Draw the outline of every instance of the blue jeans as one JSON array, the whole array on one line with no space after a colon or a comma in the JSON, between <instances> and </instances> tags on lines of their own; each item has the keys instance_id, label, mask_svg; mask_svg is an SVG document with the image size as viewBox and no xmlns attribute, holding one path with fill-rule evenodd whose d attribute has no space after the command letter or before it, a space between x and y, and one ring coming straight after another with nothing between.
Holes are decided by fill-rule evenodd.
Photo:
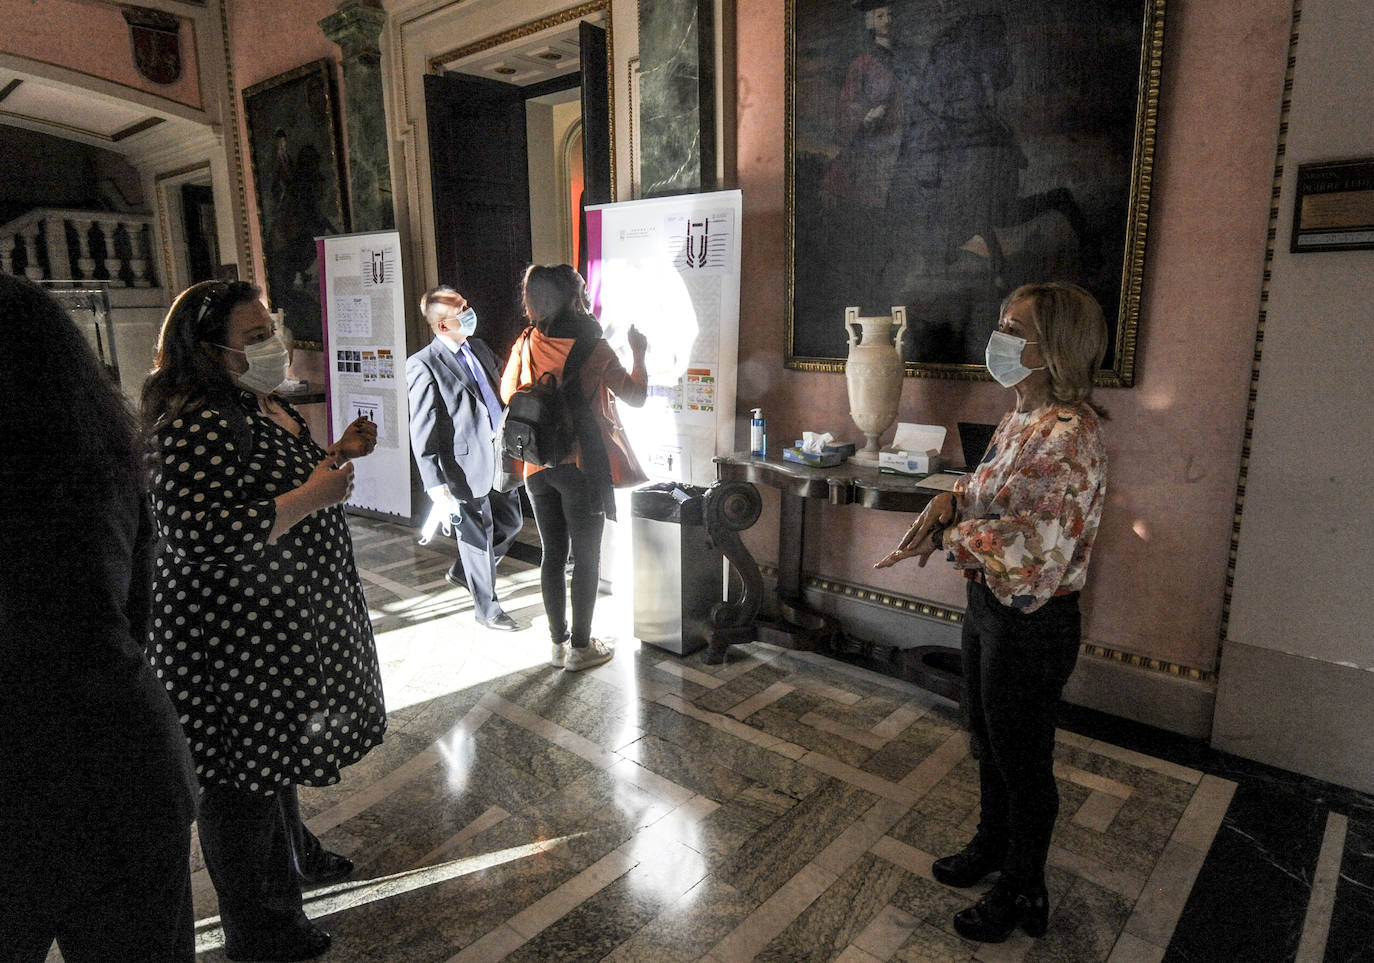
<instances>
[{"instance_id":1,"label":"blue jeans","mask_svg":"<svg viewBox=\"0 0 1374 963\"><path fill-rule=\"evenodd\" d=\"M1078 593L1054 597L1039 609L1028 614L1004 605L982 583L969 581L962 638L962 653L970 731L981 746L980 771L981 814L978 832L994 850L1006 847L1002 878L1022 889L1044 886L1044 866L1060 801L1052 769L1057 707L1062 690L1075 665L1082 633Z\"/></svg>"},{"instance_id":2,"label":"blue jeans","mask_svg":"<svg viewBox=\"0 0 1374 963\"><path fill-rule=\"evenodd\" d=\"M558 644L570 640L574 647L585 647L589 641L599 582L601 540L605 522L601 492L575 464L562 464L536 473L527 479L526 488L534 513L542 542L541 592L549 623L552 642ZM566 566L571 551L574 562L572 578L572 626L569 634L567 618Z\"/></svg>"}]
</instances>

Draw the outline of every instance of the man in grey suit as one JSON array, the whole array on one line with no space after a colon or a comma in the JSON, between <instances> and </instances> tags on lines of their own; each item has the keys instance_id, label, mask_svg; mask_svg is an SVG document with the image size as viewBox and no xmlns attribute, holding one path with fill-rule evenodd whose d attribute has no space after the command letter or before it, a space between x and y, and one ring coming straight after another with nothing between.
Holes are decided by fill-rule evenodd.
<instances>
[{"instance_id":1,"label":"man in grey suit","mask_svg":"<svg viewBox=\"0 0 1374 963\"><path fill-rule=\"evenodd\" d=\"M451 584L467 587L474 601L476 622L492 630L513 631L522 627L502 609L496 594L496 567L514 542L523 524L518 493L494 491L494 437L503 410L498 396L499 374L492 351L481 341L470 337L476 329L476 316L463 297L451 287L441 286L428 291L419 304L435 336L429 345L409 357L406 363L412 448L426 490L436 507L454 517L459 559L445 576Z\"/></svg>"}]
</instances>

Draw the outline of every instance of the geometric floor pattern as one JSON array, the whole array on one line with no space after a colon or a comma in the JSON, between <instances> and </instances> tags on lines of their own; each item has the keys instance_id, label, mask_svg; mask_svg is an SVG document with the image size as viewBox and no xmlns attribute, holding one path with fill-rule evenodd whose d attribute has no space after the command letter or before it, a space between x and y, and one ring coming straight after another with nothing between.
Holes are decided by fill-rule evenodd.
<instances>
[{"instance_id":1,"label":"geometric floor pattern","mask_svg":"<svg viewBox=\"0 0 1374 963\"><path fill-rule=\"evenodd\" d=\"M530 628L516 634L488 632L473 623L468 595L443 581L453 545L417 546L411 529L354 517L355 549L375 627L390 713L386 740L331 788L300 790L303 815L328 847L355 859L353 879L307 893L307 911L335 936L326 960L419 962L572 960L734 963L738 961L1105 961L1123 963L1166 960L1174 929L1237 789L1230 780L1061 729L1055 750L1061 805L1049 864L1050 927L1041 940L1018 934L1000 946L967 942L953 931L951 918L981 891L951 889L932 880L932 859L959 849L977 821L976 768L952 703L912 685L815 655L754 644L733 647L726 665L710 666L636 642L628 602L612 594L598 600L596 633L617 646L612 662L572 674L548 666L547 628L540 611L537 569L512 559L502 564L502 604ZM223 960L214 895L196 849L193 853L199 960Z\"/></svg>"}]
</instances>

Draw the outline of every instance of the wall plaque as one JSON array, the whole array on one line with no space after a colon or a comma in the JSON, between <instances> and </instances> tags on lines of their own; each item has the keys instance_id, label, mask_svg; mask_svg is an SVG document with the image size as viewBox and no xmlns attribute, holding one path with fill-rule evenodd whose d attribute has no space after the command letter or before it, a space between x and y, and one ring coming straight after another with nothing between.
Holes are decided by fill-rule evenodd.
<instances>
[{"instance_id":1,"label":"wall plaque","mask_svg":"<svg viewBox=\"0 0 1374 963\"><path fill-rule=\"evenodd\" d=\"M1374 248L1374 159L1365 159L1299 165L1290 251L1294 253L1365 249Z\"/></svg>"}]
</instances>

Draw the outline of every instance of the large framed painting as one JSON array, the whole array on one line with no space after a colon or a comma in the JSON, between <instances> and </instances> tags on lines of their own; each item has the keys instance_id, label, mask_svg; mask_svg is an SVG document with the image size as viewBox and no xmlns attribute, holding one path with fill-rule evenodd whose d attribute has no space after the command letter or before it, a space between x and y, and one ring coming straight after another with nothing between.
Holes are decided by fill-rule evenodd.
<instances>
[{"instance_id":1,"label":"large framed painting","mask_svg":"<svg viewBox=\"0 0 1374 963\"><path fill-rule=\"evenodd\" d=\"M863 315L884 315L903 305L909 322L902 350L909 374L951 378L984 378L984 349L1003 297L1023 282L1064 279L1081 285L1098 297L1108 318L1110 348L1097 382L1107 387L1132 385L1163 49L1165 0L787 0L787 84L788 368L842 371L848 340L843 324L845 307L858 304Z\"/></svg>"},{"instance_id":2,"label":"large framed painting","mask_svg":"<svg viewBox=\"0 0 1374 963\"><path fill-rule=\"evenodd\" d=\"M243 94L266 274L266 291L271 307L284 311L284 319L299 344L320 348L322 337L319 273L315 237L348 232L347 214L342 189L341 149L336 121L333 71L330 61L323 58L247 88Z\"/></svg>"}]
</instances>

